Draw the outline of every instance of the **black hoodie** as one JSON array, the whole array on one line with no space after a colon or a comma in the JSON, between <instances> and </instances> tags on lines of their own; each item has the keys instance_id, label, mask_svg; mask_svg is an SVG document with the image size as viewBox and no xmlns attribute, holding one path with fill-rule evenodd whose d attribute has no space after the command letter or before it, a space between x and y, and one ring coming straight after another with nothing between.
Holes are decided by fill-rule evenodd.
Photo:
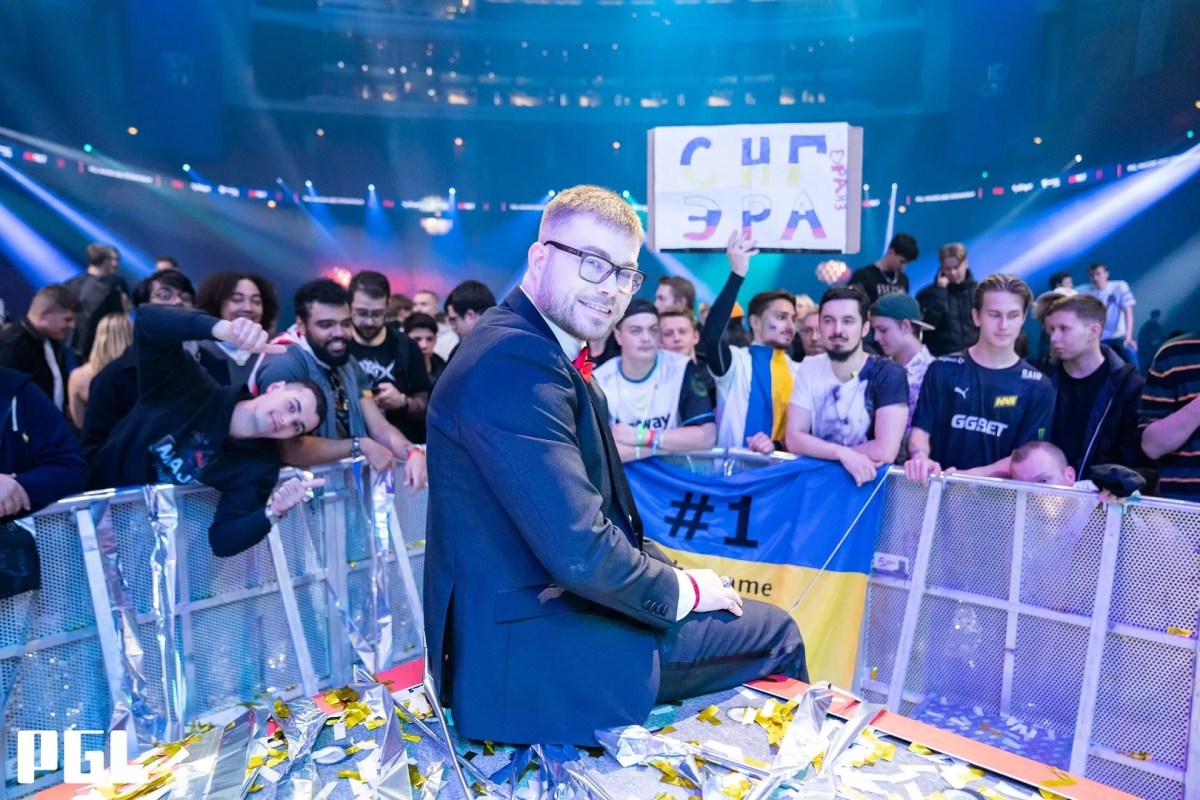
<instances>
[{"instance_id":1,"label":"black hoodie","mask_svg":"<svg viewBox=\"0 0 1200 800\"><path fill-rule=\"evenodd\" d=\"M89 487L94 489L150 483L205 484L222 492L208 535L215 556L231 556L258 543L270 530L264 507L278 479L280 459L275 442L264 439L239 440L228 436L234 405L251 396L243 389L220 386L182 346L184 341L212 339L212 327L219 321L203 312L145 303L138 311L135 326L139 399L131 412L119 422L92 460Z\"/></svg>"},{"instance_id":2,"label":"black hoodie","mask_svg":"<svg viewBox=\"0 0 1200 800\"><path fill-rule=\"evenodd\" d=\"M1131 468L1146 468L1150 463L1141 450L1141 430L1138 425L1140 400L1145 379L1135 368L1106 346L1102 346L1101 350L1105 360L1098 369L1104 372L1106 376L1100 389L1087 408L1068 409L1063 406L1063 395L1058 393L1063 370L1061 363L1049 376L1056 390L1056 419L1067 413L1072 418L1086 420L1083 453L1066 455L1080 480L1086 478L1088 466L1102 464L1118 464ZM1059 432L1057 428L1050 440L1059 445Z\"/></svg>"}]
</instances>

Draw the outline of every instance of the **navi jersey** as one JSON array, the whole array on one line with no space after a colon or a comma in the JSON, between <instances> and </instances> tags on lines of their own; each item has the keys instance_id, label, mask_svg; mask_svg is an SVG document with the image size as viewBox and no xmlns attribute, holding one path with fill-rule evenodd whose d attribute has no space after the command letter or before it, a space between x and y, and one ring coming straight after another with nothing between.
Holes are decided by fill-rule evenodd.
<instances>
[{"instance_id":1,"label":"navi jersey","mask_svg":"<svg viewBox=\"0 0 1200 800\"><path fill-rule=\"evenodd\" d=\"M911 425L930 434L930 457L944 467L952 466L962 470L991 464L1010 455L1014 448L1035 439L1046 439L1053 423L1055 392L1049 380L1022 358L1009 368L993 369L981 366L965 351L938 358L926 371Z\"/></svg>"},{"instance_id":2,"label":"navi jersey","mask_svg":"<svg viewBox=\"0 0 1200 800\"><path fill-rule=\"evenodd\" d=\"M713 409L706 386L694 363L685 356L665 350L659 350L654 365L646 376L639 380L630 380L620 371L621 357L609 360L595 369L593 376L604 392L609 407L610 423L623 423L635 426L642 425L654 430L659 430L705 424L714 421Z\"/></svg>"}]
</instances>

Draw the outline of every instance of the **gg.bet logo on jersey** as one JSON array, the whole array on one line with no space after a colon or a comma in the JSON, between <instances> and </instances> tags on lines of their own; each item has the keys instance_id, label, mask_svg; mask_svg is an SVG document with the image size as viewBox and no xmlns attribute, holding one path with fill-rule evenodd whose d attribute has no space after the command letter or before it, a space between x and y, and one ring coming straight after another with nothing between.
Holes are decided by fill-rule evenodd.
<instances>
[{"instance_id":1,"label":"gg.bet logo on jersey","mask_svg":"<svg viewBox=\"0 0 1200 800\"><path fill-rule=\"evenodd\" d=\"M952 416L951 424L952 428L979 432L998 437L1008 428L1008 424L990 420L981 417L959 414Z\"/></svg>"}]
</instances>

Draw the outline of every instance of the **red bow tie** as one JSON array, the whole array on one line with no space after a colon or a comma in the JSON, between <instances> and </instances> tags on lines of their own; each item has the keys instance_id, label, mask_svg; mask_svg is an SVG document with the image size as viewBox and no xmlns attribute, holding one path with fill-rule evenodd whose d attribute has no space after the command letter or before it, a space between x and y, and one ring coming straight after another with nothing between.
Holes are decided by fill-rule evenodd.
<instances>
[{"instance_id":1,"label":"red bow tie","mask_svg":"<svg viewBox=\"0 0 1200 800\"><path fill-rule=\"evenodd\" d=\"M585 345L573 362L574 367L579 371L585 383L590 383L594 364L589 358L589 347Z\"/></svg>"}]
</instances>

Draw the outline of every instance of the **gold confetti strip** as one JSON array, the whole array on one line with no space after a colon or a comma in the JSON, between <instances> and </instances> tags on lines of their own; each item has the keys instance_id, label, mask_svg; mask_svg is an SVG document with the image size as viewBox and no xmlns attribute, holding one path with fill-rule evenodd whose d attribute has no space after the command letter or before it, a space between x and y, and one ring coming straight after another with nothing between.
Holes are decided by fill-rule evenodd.
<instances>
[{"instance_id":1,"label":"gold confetti strip","mask_svg":"<svg viewBox=\"0 0 1200 800\"><path fill-rule=\"evenodd\" d=\"M1056 787L1070 786L1076 784L1076 780L1068 774L1054 767L1049 767L1050 771L1057 776L1055 780L1044 781L1040 782L1040 786L1049 788Z\"/></svg>"},{"instance_id":2,"label":"gold confetti strip","mask_svg":"<svg viewBox=\"0 0 1200 800\"><path fill-rule=\"evenodd\" d=\"M1167 626L1166 632L1171 635L1189 638L1191 637L1192 633L1189 629L1173 626Z\"/></svg>"},{"instance_id":3,"label":"gold confetti strip","mask_svg":"<svg viewBox=\"0 0 1200 800\"><path fill-rule=\"evenodd\" d=\"M879 669L877 666L873 666L870 671L871 679L873 681L878 679Z\"/></svg>"},{"instance_id":4,"label":"gold confetti strip","mask_svg":"<svg viewBox=\"0 0 1200 800\"><path fill-rule=\"evenodd\" d=\"M707 722L713 725L720 725L721 721L718 717L719 709L717 705L712 705L699 713L698 718L699 720Z\"/></svg>"},{"instance_id":5,"label":"gold confetti strip","mask_svg":"<svg viewBox=\"0 0 1200 800\"><path fill-rule=\"evenodd\" d=\"M493 742L486 740L483 743L483 755L490 756L495 754L495 746Z\"/></svg>"},{"instance_id":6,"label":"gold confetti strip","mask_svg":"<svg viewBox=\"0 0 1200 800\"><path fill-rule=\"evenodd\" d=\"M330 691L325 694L324 698L328 704L334 706L351 703L359 700L359 693L354 689L348 685Z\"/></svg>"},{"instance_id":7,"label":"gold confetti strip","mask_svg":"<svg viewBox=\"0 0 1200 800\"><path fill-rule=\"evenodd\" d=\"M254 783L247 791L248 794L253 794L258 792L265 788L265 785L261 783Z\"/></svg>"},{"instance_id":8,"label":"gold confetti strip","mask_svg":"<svg viewBox=\"0 0 1200 800\"><path fill-rule=\"evenodd\" d=\"M407 723L412 723L413 720L401 707L397 706L395 708L395 712L397 716L402 722Z\"/></svg>"},{"instance_id":9,"label":"gold confetti strip","mask_svg":"<svg viewBox=\"0 0 1200 800\"><path fill-rule=\"evenodd\" d=\"M337 776L338 778L342 778L359 781L363 780L359 772L355 770L346 769L338 771Z\"/></svg>"},{"instance_id":10,"label":"gold confetti strip","mask_svg":"<svg viewBox=\"0 0 1200 800\"><path fill-rule=\"evenodd\" d=\"M676 727L673 725L668 725L661 728L658 732L664 735L672 733L676 731Z\"/></svg>"},{"instance_id":11,"label":"gold confetti strip","mask_svg":"<svg viewBox=\"0 0 1200 800\"><path fill-rule=\"evenodd\" d=\"M987 786L974 788L975 791L987 800L1008 800L1003 795Z\"/></svg>"},{"instance_id":12,"label":"gold confetti strip","mask_svg":"<svg viewBox=\"0 0 1200 800\"><path fill-rule=\"evenodd\" d=\"M408 733L403 733L402 736L405 741L412 742L417 742L421 741L421 737L419 735Z\"/></svg>"},{"instance_id":13,"label":"gold confetti strip","mask_svg":"<svg viewBox=\"0 0 1200 800\"><path fill-rule=\"evenodd\" d=\"M284 719L290 717L291 713L289 708L282 700L276 699L274 703L274 712L277 718Z\"/></svg>"},{"instance_id":14,"label":"gold confetti strip","mask_svg":"<svg viewBox=\"0 0 1200 800\"><path fill-rule=\"evenodd\" d=\"M424 786L426 779L421 773L418 767L414 764L410 763L408 766L409 777L412 788L419 790Z\"/></svg>"},{"instance_id":15,"label":"gold confetti strip","mask_svg":"<svg viewBox=\"0 0 1200 800\"><path fill-rule=\"evenodd\" d=\"M284 753L271 756L264 764L269 768L274 768L287 759L287 755L285 751Z\"/></svg>"},{"instance_id":16,"label":"gold confetti strip","mask_svg":"<svg viewBox=\"0 0 1200 800\"><path fill-rule=\"evenodd\" d=\"M908 747L908 750L918 755L922 755L926 756L934 753L934 751L927 747L916 742L912 742Z\"/></svg>"},{"instance_id":17,"label":"gold confetti strip","mask_svg":"<svg viewBox=\"0 0 1200 800\"><path fill-rule=\"evenodd\" d=\"M344 751L347 756L355 754L376 745L375 739L369 739L362 742L351 745L344 748Z\"/></svg>"},{"instance_id":18,"label":"gold confetti strip","mask_svg":"<svg viewBox=\"0 0 1200 800\"><path fill-rule=\"evenodd\" d=\"M1040 789L1039 792L1043 800L1067 800L1062 796L1045 789Z\"/></svg>"},{"instance_id":19,"label":"gold confetti strip","mask_svg":"<svg viewBox=\"0 0 1200 800\"><path fill-rule=\"evenodd\" d=\"M477 781L470 786L471 791L478 796L488 795L489 793L488 789L481 783Z\"/></svg>"},{"instance_id":20,"label":"gold confetti strip","mask_svg":"<svg viewBox=\"0 0 1200 800\"><path fill-rule=\"evenodd\" d=\"M653 797L652 800L675 800L670 794L664 792L660 792Z\"/></svg>"},{"instance_id":21,"label":"gold confetti strip","mask_svg":"<svg viewBox=\"0 0 1200 800\"><path fill-rule=\"evenodd\" d=\"M174 776L168 771L154 777L145 783L130 787L108 795L113 800L132 800L153 793L174 782Z\"/></svg>"},{"instance_id":22,"label":"gold confetti strip","mask_svg":"<svg viewBox=\"0 0 1200 800\"><path fill-rule=\"evenodd\" d=\"M752 788L751 780L744 776L740 776L729 781L722 789L722 794L734 800L742 800L748 795Z\"/></svg>"},{"instance_id":23,"label":"gold confetti strip","mask_svg":"<svg viewBox=\"0 0 1200 800\"><path fill-rule=\"evenodd\" d=\"M825 751L822 751L812 758L811 764L816 771L820 771L822 766L825 755Z\"/></svg>"},{"instance_id":24,"label":"gold confetti strip","mask_svg":"<svg viewBox=\"0 0 1200 800\"><path fill-rule=\"evenodd\" d=\"M367 720L364 724L368 730L374 730L385 724L386 720L383 718L373 718Z\"/></svg>"},{"instance_id":25,"label":"gold confetti strip","mask_svg":"<svg viewBox=\"0 0 1200 800\"><path fill-rule=\"evenodd\" d=\"M699 787L689 779L681 775L676 768L664 759L653 759L647 762L648 765L657 769L663 773L660 782L685 788L692 790L698 790Z\"/></svg>"},{"instance_id":26,"label":"gold confetti strip","mask_svg":"<svg viewBox=\"0 0 1200 800\"><path fill-rule=\"evenodd\" d=\"M1127 754L1128 757L1140 761L1146 761L1151 759L1151 753L1143 751L1135 751Z\"/></svg>"}]
</instances>

